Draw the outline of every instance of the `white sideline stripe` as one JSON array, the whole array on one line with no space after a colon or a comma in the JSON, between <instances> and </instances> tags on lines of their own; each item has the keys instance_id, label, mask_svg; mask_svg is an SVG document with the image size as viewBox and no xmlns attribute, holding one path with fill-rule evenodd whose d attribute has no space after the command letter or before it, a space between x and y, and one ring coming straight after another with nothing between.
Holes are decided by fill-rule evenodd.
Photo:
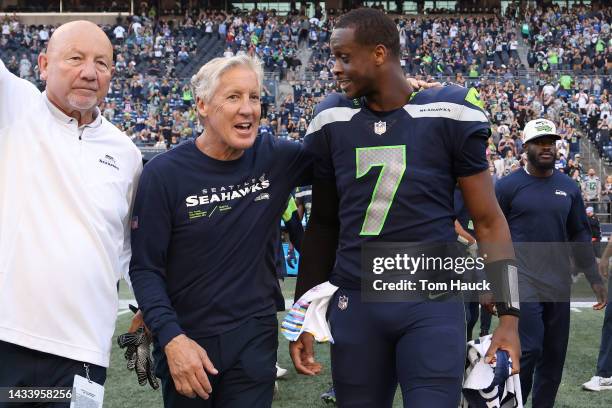
<instances>
[{"instance_id":1,"label":"white sideline stripe","mask_svg":"<svg viewBox=\"0 0 612 408\"><path fill-rule=\"evenodd\" d=\"M578 308L574 307L573 306L570 310L574 312L581 313L581 310Z\"/></svg>"},{"instance_id":2,"label":"white sideline stripe","mask_svg":"<svg viewBox=\"0 0 612 408\"><path fill-rule=\"evenodd\" d=\"M118 309L121 310L125 309L129 309L129 304L138 305L136 300L134 299L120 299Z\"/></svg>"},{"instance_id":3,"label":"white sideline stripe","mask_svg":"<svg viewBox=\"0 0 612 408\"><path fill-rule=\"evenodd\" d=\"M120 316L129 313L131 313L131 310L129 308L129 304L133 304L137 306L137 303L135 299L120 299L118 303L118 311L117 316Z\"/></svg>"},{"instance_id":4,"label":"white sideline stripe","mask_svg":"<svg viewBox=\"0 0 612 408\"><path fill-rule=\"evenodd\" d=\"M592 308L593 305L596 304L596 301L591 301L593 302L571 302L570 305L571 308Z\"/></svg>"}]
</instances>

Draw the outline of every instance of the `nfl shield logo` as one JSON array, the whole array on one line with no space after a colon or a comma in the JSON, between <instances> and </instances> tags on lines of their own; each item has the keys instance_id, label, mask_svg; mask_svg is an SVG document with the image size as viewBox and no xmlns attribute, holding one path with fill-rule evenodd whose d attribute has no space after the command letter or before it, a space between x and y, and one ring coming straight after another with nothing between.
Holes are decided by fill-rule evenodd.
<instances>
[{"instance_id":1,"label":"nfl shield logo","mask_svg":"<svg viewBox=\"0 0 612 408\"><path fill-rule=\"evenodd\" d=\"M338 303L338 308L341 310L346 310L348 306L348 297L343 295L342 294L339 298Z\"/></svg>"},{"instance_id":2,"label":"nfl shield logo","mask_svg":"<svg viewBox=\"0 0 612 408\"><path fill-rule=\"evenodd\" d=\"M386 132L386 122L380 121L379 122L375 122L374 127L374 132L379 135L381 135Z\"/></svg>"}]
</instances>

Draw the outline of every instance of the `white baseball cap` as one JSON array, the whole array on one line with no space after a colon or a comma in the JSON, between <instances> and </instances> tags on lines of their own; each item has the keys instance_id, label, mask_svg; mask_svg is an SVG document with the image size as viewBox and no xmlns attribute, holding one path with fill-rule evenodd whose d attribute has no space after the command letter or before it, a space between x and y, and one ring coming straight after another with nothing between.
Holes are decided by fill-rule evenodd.
<instances>
[{"instance_id":1,"label":"white baseball cap","mask_svg":"<svg viewBox=\"0 0 612 408\"><path fill-rule=\"evenodd\" d=\"M536 119L528 122L525 126L523 132L523 143L526 143L535 139L540 138L546 136L551 136L557 139L562 138L557 134L555 125L552 121L545 119Z\"/></svg>"}]
</instances>

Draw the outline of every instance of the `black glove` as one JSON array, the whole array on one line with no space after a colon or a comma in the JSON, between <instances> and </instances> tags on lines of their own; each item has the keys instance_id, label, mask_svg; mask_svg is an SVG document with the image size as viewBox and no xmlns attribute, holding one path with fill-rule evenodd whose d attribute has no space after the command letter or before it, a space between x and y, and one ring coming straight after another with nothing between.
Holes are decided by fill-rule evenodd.
<instances>
[{"instance_id":1,"label":"black glove","mask_svg":"<svg viewBox=\"0 0 612 408\"><path fill-rule=\"evenodd\" d=\"M117 341L120 348L127 348L124 355L127 361L127 366L128 370L135 370L137 375L139 385L144 386L148 380L150 386L154 389L159 389L159 384L157 378L155 377L150 348L151 340L149 336L144 332L144 327L140 327L135 333L126 333L118 336Z\"/></svg>"}]
</instances>

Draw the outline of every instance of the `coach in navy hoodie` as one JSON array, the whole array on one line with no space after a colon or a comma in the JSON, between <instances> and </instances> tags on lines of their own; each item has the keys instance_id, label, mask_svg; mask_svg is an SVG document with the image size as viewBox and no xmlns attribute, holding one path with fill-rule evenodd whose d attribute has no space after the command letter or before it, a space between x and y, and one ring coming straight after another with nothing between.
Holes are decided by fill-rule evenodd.
<instances>
[{"instance_id":1,"label":"coach in navy hoodie","mask_svg":"<svg viewBox=\"0 0 612 408\"><path fill-rule=\"evenodd\" d=\"M260 90L263 74L259 63L247 56L215 59L203 66L191 81L197 95L197 109L206 130L193 142L186 142L152 160L144 169L136 196L132 221L132 255L130 275L135 294L146 324L155 337L156 375L161 378L165 407L263 407L271 405L276 372L277 330L276 309L282 298L275 274L276 234L281 215L291 190L306 179L311 162L298 143L278 140L269 134L257 136L260 113Z\"/></svg>"},{"instance_id":2,"label":"coach in navy hoodie","mask_svg":"<svg viewBox=\"0 0 612 408\"><path fill-rule=\"evenodd\" d=\"M527 152L528 162L525 168L520 169L501 179L496 184L496 193L500 207L506 216L517 255L521 301L521 315L519 330L522 351L520 373L522 395L525 403L533 386L532 406L536 408L553 407L562 375L569 335L570 306L569 301L571 284L570 257L571 252L577 266L585 273L598 299L600 309L606 304L606 293L598 274L591 242L591 234L579 188L568 176L554 169L556 153L555 142L559 138L554 123L544 118L527 122L524 132L524 145ZM566 246L567 241L575 244Z\"/></svg>"}]
</instances>

